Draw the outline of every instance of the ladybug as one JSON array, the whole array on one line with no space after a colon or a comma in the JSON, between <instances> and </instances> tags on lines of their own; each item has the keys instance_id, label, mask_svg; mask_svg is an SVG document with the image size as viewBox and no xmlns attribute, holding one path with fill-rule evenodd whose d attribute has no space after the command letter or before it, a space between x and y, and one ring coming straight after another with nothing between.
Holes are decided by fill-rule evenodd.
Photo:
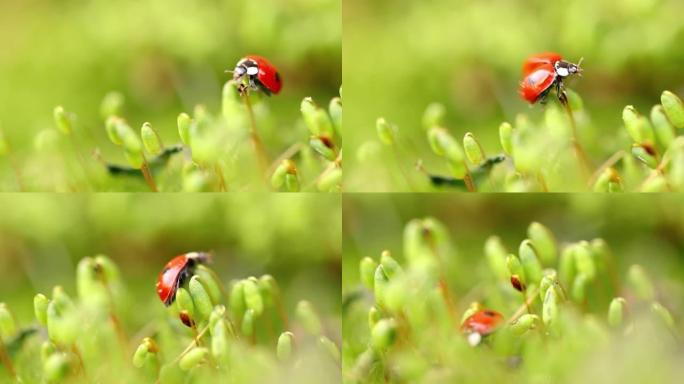
<instances>
[{"instance_id":1,"label":"ladybug","mask_svg":"<svg viewBox=\"0 0 684 384\"><path fill-rule=\"evenodd\" d=\"M261 89L266 95L278 94L282 87L282 79L276 68L267 60L261 56L253 55L249 55L239 60L233 72L233 80L240 83L240 92L244 93L248 87L254 90ZM246 76L249 86L240 82Z\"/></svg>"},{"instance_id":2,"label":"ladybug","mask_svg":"<svg viewBox=\"0 0 684 384\"><path fill-rule=\"evenodd\" d=\"M581 75L581 60L576 64L564 60L560 54L549 52L533 55L527 58L523 65L523 73L524 79L520 82L519 89L519 93L523 99L532 104L538 101L545 103L548 94L554 87L561 102L565 102L566 98L563 88L563 79L571 75L576 74Z\"/></svg>"},{"instance_id":3,"label":"ladybug","mask_svg":"<svg viewBox=\"0 0 684 384\"><path fill-rule=\"evenodd\" d=\"M492 333L503 323L503 315L495 311L487 309L479 310L464 320L460 328L461 332L467 335L469 344L472 346L478 345L481 341L483 337Z\"/></svg>"},{"instance_id":4,"label":"ladybug","mask_svg":"<svg viewBox=\"0 0 684 384\"><path fill-rule=\"evenodd\" d=\"M193 274L195 266L200 263L206 263L210 261L210 254L201 252L192 252L177 256L167 263L160 273L156 285L157 293L162 302L167 306L171 305L174 302L177 289Z\"/></svg>"}]
</instances>

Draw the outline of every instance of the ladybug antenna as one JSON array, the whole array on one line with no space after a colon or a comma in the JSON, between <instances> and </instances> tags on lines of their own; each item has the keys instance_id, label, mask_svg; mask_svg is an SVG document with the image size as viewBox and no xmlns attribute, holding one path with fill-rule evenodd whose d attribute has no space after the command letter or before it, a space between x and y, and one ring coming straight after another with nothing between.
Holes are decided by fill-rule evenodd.
<instances>
[{"instance_id":1,"label":"ladybug antenna","mask_svg":"<svg viewBox=\"0 0 684 384\"><path fill-rule=\"evenodd\" d=\"M581 57L576 65L577 67L577 73L581 78L582 74L582 70L581 65L583 61L583 59L585 58Z\"/></svg>"},{"instance_id":2,"label":"ladybug antenna","mask_svg":"<svg viewBox=\"0 0 684 384\"><path fill-rule=\"evenodd\" d=\"M235 72L236 71L227 69L223 72L226 73L231 73L231 74Z\"/></svg>"}]
</instances>

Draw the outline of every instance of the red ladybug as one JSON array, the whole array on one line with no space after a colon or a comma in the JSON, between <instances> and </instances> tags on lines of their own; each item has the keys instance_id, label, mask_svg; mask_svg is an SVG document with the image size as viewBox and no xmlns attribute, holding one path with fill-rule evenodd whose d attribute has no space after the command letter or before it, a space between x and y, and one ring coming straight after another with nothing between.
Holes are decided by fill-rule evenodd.
<instances>
[{"instance_id":1,"label":"red ladybug","mask_svg":"<svg viewBox=\"0 0 684 384\"><path fill-rule=\"evenodd\" d=\"M563 79L573 74L581 74L580 62L576 64L563 60L560 54L550 52L529 56L523 65L523 73L524 79L520 82L519 89L519 93L523 99L533 104L540 100L543 104L547 95L555 86L556 92L560 100L564 102L565 96L563 89Z\"/></svg>"},{"instance_id":2,"label":"red ladybug","mask_svg":"<svg viewBox=\"0 0 684 384\"><path fill-rule=\"evenodd\" d=\"M495 311L486 309L476 312L463 321L460 330L468 336L468 342L473 346L478 345L483 337L495 331L503 322L503 315Z\"/></svg>"},{"instance_id":3,"label":"red ladybug","mask_svg":"<svg viewBox=\"0 0 684 384\"><path fill-rule=\"evenodd\" d=\"M282 79L276 68L267 60L261 56L253 55L248 55L240 60L233 71L233 80L239 82L245 77L248 79L249 87L255 90L260 89L268 95L272 94L278 94L282 87ZM240 92L246 91L246 86L241 84Z\"/></svg>"},{"instance_id":4,"label":"red ladybug","mask_svg":"<svg viewBox=\"0 0 684 384\"><path fill-rule=\"evenodd\" d=\"M195 266L200 263L206 263L210 261L210 256L208 253L196 252L192 252L177 256L168 262L159 274L158 280L156 285L157 293L162 302L167 306L171 305L175 299L176 292L183 282L193 274Z\"/></svg>"}]
</instances>

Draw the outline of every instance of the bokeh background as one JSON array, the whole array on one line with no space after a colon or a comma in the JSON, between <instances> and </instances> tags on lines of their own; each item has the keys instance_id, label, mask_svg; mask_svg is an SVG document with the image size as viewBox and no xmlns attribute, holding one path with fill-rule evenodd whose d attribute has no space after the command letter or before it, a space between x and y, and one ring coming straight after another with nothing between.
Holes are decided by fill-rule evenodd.
<instances>
[{"instance_id":1,"label":"bokeh background","mask_svg":"<svg viewBox=\"0 0 684 384\"><path fill-rule=\"evenodd\" d=\"M149 121L169 143L177 137L176 118L181 111L191 112L195 104L204 104L212 113L219 110L222 84L230 78L223 70L232 68L240 58L249 53L265 56L281 71L285 88L269 106L279 125L274 130L283 134L293 131L292 138L306 133L305 126L296 127L301 99L309 95L323 104L338 93L341 82L341 4L339 0L209 0L125 0L113 2L102 0L28 0L0 2L0 124L14 150L17 163L26 162L35 133L53 126L52 109L59 104L78 116L78 128L86 131L87 147L100 147L103 155L112 161L123 161L123 156L107 140L99 110L101 100L110 91L119 91L126 97L125 114L132 127L138 129L144 121ZM17 190L7 159L0 159L0 182L4 182L5 189Z\"/></svg>"},{"instance_id":2,"label":"bokeh background","mask_svg":"<svg viewBox=\"0 0 684 384\"><path fill-rule=\"evenodd\" d=\"M404 139L404 152L399 160L401 167L410 172L417 157L432 158L421 124L422 114L428 104L435 101L443 103L447 109L447 127L459 141L467 131L472 131L490 153L500 149L498 142L498 126L503 121L512 121L519 112L527 113L532 120L541 118L541 107L531 108L518 97L517 90L523 60L530 54L549 50L556 51L575 63L583 56L584 77L570 81L569 86L580 94L597 133L584 145L598 164L615 151L615 137L626 134L621 127L621 110L630 103L646 114L665 89L684 95L684 17L684 2L677 0L637 0L603 1L586 0L558 1L533 0L525 1L490 0L485 1L445 0L422 2L406 0L346 0L343 9L344 41L343 73L347 98L347 113L345 117L345 145L347 150L346 190L373 191L410 190L398 169L396 159L384 148L365 146L363 163L357 157L357 149L376 137L375 120L382 116L396 124ZM421 178L416 171L408 177Z\"/></svg>"},{"instance_id":3,"label":"bokeh background","mask_svg":"<svg viewBox=\"0 0 684 384\"><path fill-rule=\"evenodd\" d=\"M70 295L75 295L75 270L77 262L83 257L105 254L118 264L132 305L121 309L126 325L132 332L156 317L164 316L165 308L156 296L155 285L159 273L168 260L177 255L196 250L214 251L214 262L210 266L227 286L231 280L271 274L282 288L286 309L292 313L298 300L308 299L320 311L330 330L339 337L341 238L341 205L339 196L265 194L167 194L160 196L121 194L60 195L52 194L0 194L0 291L0 302L6 302L18 318L20 325L34 322L32 298L38 291L49 295L54 285L62 285Z\"/></svg>"}]
</instances>

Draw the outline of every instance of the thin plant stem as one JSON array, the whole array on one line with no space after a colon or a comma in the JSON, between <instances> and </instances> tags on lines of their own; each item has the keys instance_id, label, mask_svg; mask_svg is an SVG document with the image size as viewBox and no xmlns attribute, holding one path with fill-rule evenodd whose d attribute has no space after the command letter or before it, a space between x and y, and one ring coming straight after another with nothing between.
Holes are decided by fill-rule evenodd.
<instances>
[{"instance_id":1,"label":"thin plant stem","mask_svg":"<svg viewBox=\"0 0 684 384\"><path fill-rule=\"evenodd\" d=\"M566 96L561 101L561 102L568 116L571 128L571 142L580 167L585 176L588 178L591 173L591 166L586 153L580 143L578 139L577 128L575 119Z\"/></svg>"},{"instance_id":2,"label":"thin plant stem","mask_svg":"<svg viewBox=\"0 0 684 384\"><path fill-rule=\"evenodd\" d=\"M469 192L476 192L476 188L471 174L469 169L464 159L463 164L463 165L465 169L465 175L463 180L464 180L466 187L467 188Z\"/></svg>"},{"instance_id":3,"label":"thin plant stem","mask_svg":"<svg viewBox=\"0 0 684 384\"><path fill-rule=\"evenodd\" d=\"M539 288L535 288L532 294L526 297L524 302L516 311L511 317L508 322L509 324L513 324L516 320L526 312L530 313L529 312L529 307L532 302L536 299L539 293Z\"/></svg>"},{"instance_id":4,"label":"thin plant stem","mask_svg":"<svg viewBox=\"0 0 684 384\"><path fill-rule=\"evenodd\" d=\"M178 362L184 356L197 345L198 346L200 345L198 344L200 340L209 329L209 324L207 324L200 332L196 334L196 336L190 344L177 356L174 359L170 364L174 364Z\"/></svg>"},{"instance_id":5,"label":"thin plant stem","mask_svg":"<svg viewBox=\"0 0 684 384\"><path fill-rule=\"evenodd\" d=\"M254 148L255 154L262 170L262 174L266 174L268 167L269 161L264 148L261 140L258 133L257 128L256 122L249 96L248 92L244 92L243 97L244 104L249 118L250 126L250 139Z\"/></svg>"},{"instance_id":6,"label":"thin plant stem","mask_svg":"<svg viewBox=\"0 0 684 384\"><path fill-rule=\"evenodd\" d=\"M17 379L16 371L12 362L5 346L4 342L0 338L0 359L5 367L6 369L15 380Z\"/></svg>"},{"instance_id":7,"label":"thin plant stem","mask_svg":"<svg viewBox=\"0 0 684 384\"><path fill-rule=\"evenodd\" d=\"M153 178L152 174L150 170L147 162L143 154L143 162L141 166L141 171L145 180L150 188L152 192L158 192L158 190Z\"/></svg>"},{"instance_id":8,"label":"thin plant stem","mask_svg":"<svg viewBox=\"0 0 684 384\"><path fill-rule=\"evenodd\" d=\"M606 161L599 166L597 170L593 173L589 179L587 184L589 187L593 185L601 174L608 168L613 166L625 156L626 152L623 150L619 150L619 151L610 156Z\"/></svg>"},{"instance_id":9,"label":"thin plant stem","mask_svg":"<svg viewBox=\"0 0 684 384\"><path fill-rule=\"evenodd\" d=\"M219 162L218 161L214 164L215 172L219 179L219 190L223 192L225 192L228 190L224 177L222 168Z\"/></svg>"},{"instance_id":10,"label":"thin plant stem","mask_svg":"<svg viewBox=\"0 0 684 384\"><path fill-rule=\"evenodd\" d=\"M303 144L300 142L298 142L293 144L289 147L271 163L265 176L266 178L273 173L280 163L284 160L292 158L293 156L303 148Z\"/></svg>"},{"instance_id":11,"label":"thin plant stem","mask_svg":"<svg viewBox=\"0 0 684 384\"><path fill-rule=\"evenodd\" d=\"M85 369L84 362L82 355L79 349L74 342L71 347L71 351L76 355L79 363L79 368L80 372L84 377L88 382L88 377Z\"/></svg>"}]
</instances>

